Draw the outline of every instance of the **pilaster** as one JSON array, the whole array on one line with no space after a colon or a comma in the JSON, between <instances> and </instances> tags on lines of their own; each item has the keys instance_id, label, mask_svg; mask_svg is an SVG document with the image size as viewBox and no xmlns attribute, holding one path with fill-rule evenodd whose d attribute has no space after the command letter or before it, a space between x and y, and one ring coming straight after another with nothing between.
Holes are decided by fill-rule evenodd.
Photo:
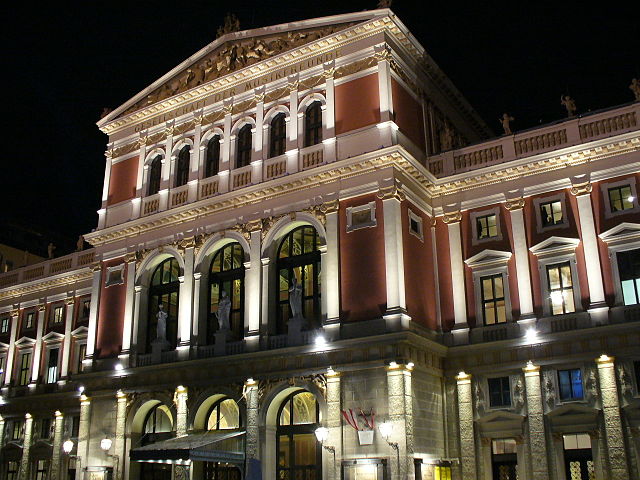
<instances>
[{"instance_id":1,"label":"pilaster","mask_svg":"<svg viewBox=\"0 0 640 480\"><path fill-rule=\"evenodd\" d=\"M528 415L528 424L531 461L531 478L538 480L544 480L549 479L549 473L545 435L545 429L543 403L541 394L540 371L540 367L530 362L523 369L525 377L525 385Z\"/></svg>"},{"instance_id":2,"label":"pilaster","mask_svg":"<svg viewBox=\"0 0 640 480\"><path fill-rule=\"evenodd\" d=\"M30 453L32 440L33 418L28 412L25 416L24 436L22 454L18 476L18 480L28 480L30 476L29 468L30 466Z\"/></svg>"},{"instance_id":3,"label":"pilaster","mask_svg":"<svg viewBox=\"0 0 640 480\"><path fill-rule=\"evenodd\" d=\"M335 458L333 454L330 457L327 480L340 480L340 461L334 463L334 459L342 459L342 423L341 412L342 408L341 401L341 379L339 373L330 369L326 375L327 381L326 397L327 403L327 416L326 425L329 430L328 438L326 443L335 449Z\"/></svg>"},{"instance_id":4,"label":"pilaster","mask_svg":"<svg viewBox=\"0 0 640 480\"><path fill-rule=\"evenodd\" d=\"M339 325L340 319L340 296L339 273L339 219L338 214L339 204L336 200L322 205L321 209L325 215L325 227L327 251L322 265L322 269L326 274L326 312L327 316L325 326L325 331L330 330L327 334L331 338L335 337L338 332L333 332L334 328L330 325Z\"/></svg>"},{"instance_id":5,"label":"pilaster","mask_svg":"<svg viewBox=\"0 0 640 480\"><path fill-rule=\"evenodd\" d=\"M596 360L598 372L599 385L601 397L606 439L606 447L602 453L607 457L609 474L608 477L611 480L630 480L629 465L625 450L624 435L621 420L621 413L614 364L614 358L603 355Z\"/></svg>"},{"instance_id":6,"label":"pilaster","mask_svg":"<svg viewBox=\"0 0 640 480\"><path fill-rule=\"evenodd\" d=\"M250 253L249 251L250 263L246 273L245 300L245 327L247 334L247 340L249 348L254 349L258 348L257 342L260 330L261 292L261 271L262 269L260 260L261 250L261 222L258 221L254 224L250 222L248 226L250 230Z\"/></svg>"},{"instance_id":7,"label":"pilaster","mask_svg":"<svg viewBox=\"0 0 640 480\"><path fill-rule=\"evenodd\" d=\"M456 211L443 215L443 222L447 224L449 241L450 265L452 279L454 315L455 323L454 329L465 329L468 331L467 317L465 288L464 267L462 249L462 243L460 223L462 218L460 211Z\"/></svg>"},{"instance_id":8,"label":"pilaster","mask_svg":"<svg viewBox=\"0 0 640 480\"><path fill-rule=\"evenodd\" d=\"M125 455L126 437L125 438L126 430L127 396L127 395L119 389L116 395L116 412L115 435L114 449L115 455L114 461L116 462L115 471L116 469L116 476L115 480L122 480L124 476Z\"/></svg>"},{"instance_id":9,"label":"pilaster","mask_svg":"<svg viewBox=\"0 0 640 480\"><path fill-rule=\"evenodd\" d=\"M472 387L471 384L471 375L461 372L456 378L457 386L459 427L462 477L465 480L477 480L475 441L473 413Z\"/></svg>"},{"instance_id":10,"label":"pilaster","mask_svg":"<svg viewBox=\"0 0 640 480\"><path fill-rule=\"evenodd\" d=\"M61 457L63 437L64 416L60 411L56 411L54 419L54 433L52 445L52 451L49 480L56 480L65 478L61 471Z\"/></svg>"},{"instance_id":11,"label":"pilaster","mask_svg":"<svg viewBox=\"0 0 640 480\"><path fill-rule=\"evenodd\" d=\"M261 258L262 274L262 284L263 288L261 290L261 307L262 313L260 325L261 334L265 336L268 332L269 304L269 268L270 258L268 257Z\"/></svg>"},{"instance_id":12,"label":"pilaster","mask_svg":"<svg viewBox=\"0 0 640 480\"><path fill-rule=\"evenodd\" d=\"M130 365L130 359L129 357L131 348L132 332L133 318L136 298L135 291L136 259L136 254L135 252L125 255L124 260L126 264L126 289L125 306L123 324L122 350L119 356L124 366L127 367Z\"/></svg>"},{"instance_id":13,"label":"pilaster","mask_svg":"<svg viewBox=\"0 0 640 480\"><path fill-rule=\"evenodd\" d=\"M3 380L3 385L8 386L11 382L12 377L13 379L13 370L15 359L15 342L17 339L16 337L18 329L18 320L20 311L19 309L15 309L11 311L11 326L9 346L8 351Z\"/></svg>"},{"instance_id":14,"label":"pilaster","mask_svg":"<svg viewBox=\"0 0 640 480\"><path fill-rule=\"evenodd\" d=\"M178 318L178 341L179 349L183 350L187 350L191 342L191 323L192 319L194 275L195 247L195 239L193 237L181 241L179 247L183 251L184 265L184 275L180 283L180 302Z\"/></svg>"},{"instance_id":15,"label":"pilaster","mask_svg":"<svg viewBox=\"0 0 640 480\"><path fill-rule=\"evenodd\" d=\"M516 272L520 309L520 319L525 320L534 318L533 301L529 263L529 253L526 241L526 235L523 211L524 203L524 199L520 198L512 200L506 202L506 208L510 212L514 249Z\"/></svg>"},{"instance_id":16,"label":"pilaster","mask_svg":"<svg viewBox=\"0 0 640 480\"><path fill-rule=\"evenodd\" d=\"M411 370L405 366L393 364L387 368L388 405L389 419L393 426L391 442L397 444L396 456L391 455L391 476L392 480L406 479L412 471L413 465L413 443L411 381Z\"/></svg>"},{"instance_id":17,"label":"pilaster","mask_svg":"<svg viewBox=\"0 0 640 480\"><path fill-rule=\"evenodd\" d=\"M334 82L335 66L335 60L324 64L324 70L323 74L325 81L325 97L326 101L325 110L323 113L325 130L323 138L324 150L324 161L328 163L332 162L336 160L335 122L335 86Z\"/></svg>"},{"instance_id":18,"label":"pilaster","mask_svg":"<svg viewBox=\"0 0 640 480\"><path fill-rule=\"evenodd\" d=\"M92 363L94 355L97 330L98 312L101 288L102 270L102 266L101 262L97 262L92 267L93 272L91 292L91 298L88 331L87 337L86 356L84 362L83 360L85 371Z\"/></svg>"},{"instance_id":19,"label":"pilaster","mask_svg":"<svg viewBox=\"0 0 640 480\"><path fill-rule=\"evenodd\" d=\"M246 437L246 450L247 462L249 470L247 473L249 478L257 473L250 470L258 465L251 461L260 459L260 452L259 448L260 444L259 433L259 399L258 386L257 382L252 379L248 379L245 383L245 395L247 410Z\"/></svg>"},{"instance_id":20,"label":"pilaster","mask_svg":"<svg viewBox=\"0 0 640 480\"><path fill-rule=\"evenodd\" d=\"M177 387L175 391L176 413L176 436L178 437L183 436L187 434L187 429L188 409L187 405L188 397L188 392L187 388L181 385Z\"/></svg>"},{"instance_id":21,"label":"pilaster","mask_svg":"<svg viewBox=\"0 0 640 480\"><path fill-rule=\"evenodd\" d=\"M72 296L67 298L66 302L65 333L62 348L62 358L60 376L61 380L66 381L69 371L69 363L71 356L71 333L73 329L73 324L75 305L75 297Z\"/></svg>"},{"instance_id":22,"label":"pilaster","mask_svg":"<svg viewBox=\"0 0 640 480\"><path fill-rule=\"evenodd\" d=\"M134 288L134 309L132 325L131 338L131 346L135 346L138 347L138 336L140 316L140 311L142 296L146 294L147 289L144 287L137 284Z\"/></svg>"},{"instance_id":23,"label":"pilaster","mask_svg":"<svg viewBox=\"0 0 640 480\"><path fill-rule=\"evenodd\" d=\"M76 480L82 480L83 476L83 470L88 464L89 443L90 427L91 401L86 395L82 394L80 397L80 418L78 436L78 440L76 464Z\"/></svg>"},{"instance_id":24,"label":"pilaster","mask_svg":"<svg viewBox=\"0 0 640 480\"><path fill-rule=\"evenodd\" d=\"M32 363L31 380L31 384L34 385L37 383L40 370L42 352L43 344L42 340L45 321L46 307L45 303L38 306L38 307L36 338Z\"/></svg>"}]
</instances>

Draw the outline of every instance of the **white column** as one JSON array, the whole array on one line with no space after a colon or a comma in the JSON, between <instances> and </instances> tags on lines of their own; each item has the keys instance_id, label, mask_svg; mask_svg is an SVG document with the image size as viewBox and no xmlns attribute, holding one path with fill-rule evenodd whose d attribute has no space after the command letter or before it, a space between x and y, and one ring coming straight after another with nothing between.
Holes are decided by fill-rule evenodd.
<instances>
[{"instance_id":1,"label":"white column","mask_svg":"<svg viewBox=\"0 0 640 480\"><path fill-rule=\"evenodd\" d=\"M225 114L224 119L224 141L222 145L220 170L230 169L231 142L230 142L232 123L232 115L233 99L229 99L224 102L223 109Z\"/></svg>"},{"instance_id":2,"label":"white column","mask_svg":"<svg viewBox=\"0 0 640 480\"><path fill-rule=\"evenodd\" d=\"M202 273L196 272L194 275L193 300L192 305L192 338L197 339L199 331L199 323L200 303L201 281ZM197 340L194 340L196 343L197 346Z\"/></svg>"},{"instance_id":3,"label":"white column","mask_svg":"<svg viewBox=\"0 0 640 480\"><path fill-rule=\"evenodd\" d=\"M327 394L327 415L326 426L329 430L329 434L326 445L335 448L335 455L329 452L324 453L328 458L328 462L331 466L327 480L339 480L341 477L341 471L340 460L342 456L343 445L342 444L341 389L341 381L339 373L329 369L326 375L327 381L326 396ZM333 461L335 457L336 461L334 465Z\"/></svg>"},{"instance_id":4,"label":"white column","mask_svg":"<svg viewBox=\"0 0 640 480\"><path fill-rule=\"evenodd\" d=\"M81 480L84 478L83 471L88 464L90 429L90 424L91 402L89 398L83 394L80 397L81 406L80 409L80 417L77 449L76 470L76 480Z\"/></svg>"},{"instance_id":5,"label":"white column","mask_svg":"<svg viewBox=\"0 0 640 480\"><path fill-rule=\"evenodd\" d=\"M253 184L262 182L263 176L263 161L268 155L268 151L263 151L264 115L264 87L255 90L256 110L256 125L255 129L252 129L254 150L252 153L251 164L252 165L251 180Z\"/></svg>"},{"instance_id":6,"label":"white column","mask_svg":"<svg viewBox=\"0 0 640 480\"><path fill-rule=\"evenodd\" d=\"M442 319L440 299L440 294L438 262L437 242L436 235L436 221L434 217L431 221L431 225L430 229L432 245L433 271L435 290L434 294L435 298L436 315L436 319L438 327L442 329Z\"/></svg>"},{"instance_id":7,"label":"white column","mask_svg":"<svg viewBox=\"0 0 640 480\"><path fill-rule=\"evenodd\" d=\"M65 331L62 349L62 357L60 377L62 380L66 380L68 376L70 357L71 359L71 333L73 329L75 298L70 296L66 301Z\"/></svg>"},{"instance_id":8,"label":"white column","mask_svg":"<svg viewBox=\"0 0 640 480\"><path fill-rule=\"evenodd\" d=\"M92 266L93 273L90 308L85 360L83 361L85 370L92 363L95 350L99 304L100 299L101 285L102 266L100 262L98 262Z\"/></svg>"},{"instance_id":9,"label":"white column","mask_svg":"<svg viewBox=\"0 0 640 480\"><path fill-rule=\"evenodd\" d=\"M250 475L257 473L250 470L256 465L250 460L258 460L260 456L259 412L259 402L258 385L255 380L250 379L245 382L245 393L247 413L246 434L246 452L248 467L247 478L256 478Z\"/></svg>"},{"instance_id":10,"label":"white column","mask_svg":"<svg viewBox=\"0 0 640 480\"><path fill-rule=\"evenodd\" d=\"M299 144L298 143L299 132L298 125L298 88L298 74L288 76L289 103L290 113L288 124L289 141L287 145L287 151L297 148Z\"/></svg>"},{"instance_id":11,"label":"white column","mask_svg":"<svg viewBox=\"0 0 640 480\"><path fill-rule=\"evenodd\" d=\"M247 336L246 340L252 343L251 348L257 349L257 343L259 339L261 311L262 298L261 291L262 264L260 260L261 254L261 221L258 220L251 225L250 238L250 250L249 254L250 260L245 276L245 325L247 332Z\"/></svg>"},{"instance_id":12,"label":"white column","mask_svg":"<svg viewBox=\"0 0 640 480\"><path fill-rule=\"evenodd\" d=\"M58 480L58 478L66 480L66 476L61 471L61 459L63 436L64 430L63 432L64 416L60 411L56 411L54 421L54 432L52 446L52 451L49 480Z\"/></svg>"},{"instance_id":13,"label":"white column","mask_svg":"<svg viewBox=\"0 0 640 480\"><path fill-rule=\"evenodd\" d=\"M462 244L460 224L461 218L460 212L456 212L449 214L445 214L442 221L448 226L450 265L452 279L454 316L455 320L455 328L467 328L467 317L465 288L464 267L462 251Z\"/></svg>"},{"instance_id":14,"label":"white column","mask_svg":"<svg viewBox=\"0 0 640 480\"><path fill-rule=\"evenodd\" d=\"M456 378L457 386L459 425L462 478L465 480L475 480L477 477L476 458L472 394L471 375L461 372Z\"/></svg>"},{"instance_id":15,"label":"white column","mask_svg":"<svg viewBox=\"0 0 640 480\"><path fill-rule=\"evenodd\" d=\"M576 196L578 208L580 227L583 246L590 297L590 309L597 308L606 308L601 266L598 245L598 239L596 234L590 193L593 186L589 183L573 186L570 192Z\"/></svg>"},{"instance_id":16,"label":"white column","mask_svg":"<svg viewBox=\"0 0 640 480\"><path fill-rule=\"evenodd\" d=\"M25 416L24 439L22 451L22 457L20 462L20 466L18 474L18 480L27 480L30 476L29 468L30 466L30 453L32 436L33 422L33 418L28 412Z\"/></svg>"},{"instance_id":17,"label":"white column","mask_svg":"<svg viewBox=\"0 0 640 480\"><path fill-rule=\"evenodd\" d=\"M541 391L540 374L540 367L529 362L523 370L525 377L525 386L527 403L528 423L528 435L531 459L531 478L538 480L544 480L549 479L549 474L545 432L545 423Z\"/></svg>"},{"instance_id":18,"label":"white column","mask_svg":"<svg viewBox=\"0 0 640 480\"><path fill-rule=\"evenodd\" d=\"M136 264L136 255L134 251L133 253L126 254L124 260L126 264L126 287L125 306L123 324L122 349L119 357L125 364L125 366L129 366L129 358L131 346L133 318L135 303L135 286Z\"/></svg>"},{"instance_id":19,"label":"white column","mask_svg":"<svg viewBox=\"0 0 640 480\"><path fill-rule=\"evenodd\" d=\"M506 202L506 207L510 212L516 266L516 270L520 308L520 320L526 320L534 318L533 301L529 263L529 252L527 246L526 235L523 211L524 203L524 199L518 199Z\"/></svg>"},{"instance_id":20,"label":"white column","mask_svg":"<svg viewBox=\"0 0 640 480\"><path fill-rule=\"evenodd\" d=\"M36 338L32 363L31 384L37 384L39 372L40 371L43 342L42 341L45 321L46 305L43 304L38 306L38 312Z\"/></svg>"},{"instance_id":21,"label":"white column","mask_svg":"<svg viewBox=\"0 0 640 480\"><path fill-rule=\"evenodd\" d=\"M5 368L3 383L6 387L9 385L13 376L13 370L15 358L15 344L18 326L18 319L20 311L19 309L11 310L11 328L9 345Z\"/></svg>"},{"instance_id":22,"label":"white column","mask_svg":"<svg viewBox=\"0 0 640 480\"><path fill-rule=\"evenodd\" d=\"M131 341L131 345L135 345L138 352L139 352L138 335L139 330L140 314L141 298L143 294L147 290L143 286L137 285L134 288L134 309L132 325Z\"/></svg>"},{"instance_id":23,"label":"white column","mask_svg":"<svg viewBox=\"0 0 640 480\"><path fill-rule=\"evenodd\" d=\"M261 326L261 333L264 334L268 333L269 304L269 267L270 259L267 257L261 258L262 270L262 285L261 294L262 302L261 309L262 307Z\"/></svg>"},{"instance_id":24,"label":"white column","mask_svg":"<svg viewBox=\"0 0 640 480\"><path fill-rule=\"evenodd\" d=\"M186 347L190 346L191 336L191 322L193 302L194 268L194 258L195 240L191 238L181 242L184 249L184 276L180 283L180 303L178 319L178 326L179 346Z\"/></svg>"},{"instance_id":25,"label":"white column","mask_svg":"<svg viewBox=\"0 0 640 480\"><path fill-rule=\"evenodd\" d=\"M145 196L144 188L145 170L145 166L144 164L147 151L146 144L146 140L141 131L138 141L139 147L139 154L136 184L136 198L133 204L132 219L139 218L141 213L141 198Z\"/></svg>"},{"instance_id":26,"label":"white column","mask_svg":"<svg viewBox=\"0 0 640 480\"><path fill-rule=\"evenodd\" d=\"M339 324L340 320L339 259L339 233L338 216L339 202L335 199L334 201L325 203L321 207L326 219L325 224L327 252L325 256L325 263L322 264L322 269L326 274L327 320L327 324Z\"/></svg>"},{"instance_id":27,"label":"white column","mask_svg":"<svg viewBox=\"0 0 640 480\"><path fill-rule=\"evenodd\" d=\"M105 152L106 161L105 164L105 168L103 188L102 196L101 201L101 208L106 208L108 199L109 188L110 182L110 175L112 164L112 157L113 151L110 149ZM110 146L113 147L113 145Z\"/></svg>"},{"instance_id":28,"label":"white column","mask_svg":"<svg viewBox=\"0 0 640 480\"><path fill-rule=\"evenodd\" d=\"M201 127L202 120L202 116L197 116L193 118L195 127L191 160L190 168L189 181L195 180L200 178L201 164L202 166L201 157L201 143L202 125Z\"/></svg>"},{"instance_id":29,"label":"white column","mask_svg":"<svg viewBox=\"0 0 640 480\"><path fill-rule=\"evenodd\" d=\"M614 365L614 358L603 355L596 360L599 380L598 384L600 389L607 447L603 453L607 456L607 462L609 466L610 480L630 480L629 465L625 449L624 433L621 421L621 412Z\"/></svg>"},{"instance_id":30,"label":"white column","mask_svg":"<svg viewBox=\"0 0 640 480\"><path fill-rule=\"evenodd\" d=\"M324 127L323 137L324 151L324 160L328 163L336 160L335 122L335 87L334 83L335 65L335 60L324 65L325 91L326 106L323 113Z\"/></svg>"},{"instance_id":31,"label":"white column","mask_svg":"<svg viewBox=\"0 0 640 480\"><path fill-rule=\"evenodd\" d=\"M393 119L393 104L391 84L391 75L389 59L390 59L390 53L385 44L375 47L375 57L378 61L378 76L379 88L380 114L381 122L392 121Z\"/></svg>"},{"instance_id":32,"label":"white column","mask_svg":"<svg viewBox=\"0 0 640 480\"><path fill-rule=\"evenodd\" d=\"M116 456L114 459L116 463L115 468L115 480L122 480L124 476L125 457L126 451L126 424L127 402L127 395L119 389L116 394L116 413L114 451Z\"/></svg>"},{"instance_id":33,"label":"white column","mask_svg":"<svg viewBox=\"0 0 640 480\"><path fill-rule=\"evenodd\" d=\"M395 185L380 188L378 198L382 199L383 207L385 254L385 262L387 305L387 311L384 318L398 326L397 321L404 322L409 320L406 313L403 246L401 216L401 203L405 198L401 190Z\"/></svg>"}]
</instances>

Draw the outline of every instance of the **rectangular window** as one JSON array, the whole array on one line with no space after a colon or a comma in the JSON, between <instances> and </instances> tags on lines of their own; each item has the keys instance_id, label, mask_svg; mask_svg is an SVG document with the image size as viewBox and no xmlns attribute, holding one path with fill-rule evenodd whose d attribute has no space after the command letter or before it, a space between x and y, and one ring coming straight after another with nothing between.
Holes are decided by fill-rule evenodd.
<instances>
[{"instance_id":1,"label":"rectangular window","mask_svg":"<svg viewBox=\"0 0 640 480\"><path fill-rule=\"evenodd\" d=\"M80 319L88 319L89 317L90 309L90 305L91 301L89 300L83 300L82 303L82 307L80 313Z\"/></svg>"},{"instance_id":2,"label":"rectangular window","mask_svg":"<svg viewBox=\"0 0 640 480\"><path fill-rule=\"evenodd\" d=\"M46 383L51 384L55 383L57 380L58 366L59 348L54 348L49 350L49 354L47 366L46 379Z\"/></svg>"},{"instance_id":3,"label":"rectangular window","mask_svg":"<svg viewBox=\"0 0 640 480\"><path fill-rule=\"evenodd\" d=\"M509 377L500 377L498 378L492 378L488 379L490 407L511 407L510 384Z\"/></svg>"},{"instance_id":4,"label":"rectangular window","mask_svg":"<svg viewBox=\"0 0 640 480\"><path fill-rule=\"evenodd\" d=\"M497 218L495 214L491 214L476 218L476 230L478 239L483 239L495 237L498 235L497 222Z\"/></svg>"},{"instance_id":5,"label":"rectangular window","mask_svg":"<svg viewBox=\"0 0 640 480\"><path fill-rule=\"evenodd\" d=\"M43 439L49 439L51 436L51 428L52 422L50 418L45 418L41 420L40 425L40 438Z\"/></svg>"},{"instance_id":6,"label":"rectangular window","mask_svg":"<svg viewBox=\"0 0 640 480\"><path fill-rule=\"evenodd\" d=\"M75 416L71 417L71 437L76 439L79 435L80 417L78 416Z\"/></svg>"},{"instance_id":7,"label":"rectangular window","mask_svg":"<svg viewBox=\"0 0 640 480\"><path fill-rule=\"evenodd\" d=\"M634 200L631 189L631 185L622 185L624 186L619 186L608 189L608 193L611 212L617 212L626 210L634 208L633 200Z\"/></svg>"},{"instance_id":8,"label":"rectangular window","mask_svg":"<svg viewBox=\"0 0 640 480\"><path fill-rule=\"evenodd\" d=\"M4 334L9 333L10 323L10 317L3 317L0 321L0 333Z\"/></svg>"},{"instance_id":9,"label":"rectangular window","mask_svg":"<svg viewBox=\"0 0 640 480\"><path fill-rule=\"evenodd\" d=\"M483 316L485 325L492 325L498 323L505 323L507 319L506 316L506 307L502 274L498 274L480 278L482 293L482 302Z\"/></svg>"},{"instance_id":10,"label":"rectangular window","mask_svg":"<svg viewBox=\"0 0 640 480\"><path fill-rule=\"evenodd\" d=\"M618 270L620 279L624 305L631 305L640 304L640 248L635 250L623 251L617 253Z\"/></svg>"},{"instance_id":11,"label":"rectangular window","mask_svg":"<svg viewBox=\"0 0 640 480\"><path fill-rule=\"evenodd\" d=\"M52 314L52 324L57 325L62 324L64 319L64 307L65 306L62 305L54 307Z\"/></svg>"},{"instance_id":12,"label":"rectangular window","mask_svg":"<svg viewBox=\"0 0 640 480\"><path fill-rule=\"evenodd\" d=\"M571 269L569 261L564 263L551 265L547 265L547 275L549 294L550 310L553 315L558 315L575 312L575 305Z\"/></svg>"},{"instance_id":13,"label":"rectangular window","mask_svg":"<svg viewBox=\"0 0 640 480\"><path fill-rule=\"evenodd\" d=\"M24 421L22 420L14 420L12 424L11 436L11 440L17 441L21 439L22 439L24 432Z\"/></svg>"},{"instance_id":14,"label":"rectangular window","mask_svg":"<svg viewBox=\"0 0 640 480\"><path fill-rule=\"evenodd\" d=\"M35 311L31 311L26 313L24 325L25 330L26 329L30 329L34 327L35 315Z\"/></svg>"},{"instance_id":15,"label":"rectangular window","mask_svg":"<svg viewBox=\"0 0 640 480\"><path fill-rule=\"evenodd\" d=\"M11 461L7 462L6 467L7 480L17 480L18 478L18 462L16 461Z\"/></svg>"},{"instance_id":16,"label":"rectangular window","mask_svg":"<svg viewBox=\"0 0 640 480\"><path fill-rule=\"evenodd\" d=\"M85 359L86 355L86 344L79 344L78 347L78 359L77 370L76 368L77 373L81 373L83 370L83 360Z\"/></svg>"},{"instance_id":17,"label":"rectangular window","mask_svg":"<svg viewBox=\"0 0 640 480\"><path fill-rule=\"evenodd\" d=\"M23 386L28 385L30 378L31 356L31 352L26 352L21 355L20 360L20 368L18 372L18 385Z\"/></svg>"},{"instance_id":18,"label":"rectangular window","mask_svg":"<svg viewBox=\"0 0 640 480\"><path fill-rule=\"evenodd\" d=\"M559 199L558 201L546 202L540 204L540 215L542 227L547 227L564 223L563 222L562 203Z\"/></svg>"},{"instance_id":19,"label":"rectangular window","mask_svg":"<svg viewBox=\"0 0 640 480\"><path fill-rule=\"evenodd\" d=\"M35 475L34 480L46 480L48 475L48 460L37 460L33 463L35 463Z\"/></svg>"},{"instance_id":20,"label":"rectangular window","mask_svg":"<svg viewBox=\"0 0 640 480\"><path fill-rule=\"evenodd\" d=\"M580 369L570 369L566 370L558 370L558 376L560 399L564 401L567 400L581 400L583 396L582 374Z\"/></svg>"}]
</instances>

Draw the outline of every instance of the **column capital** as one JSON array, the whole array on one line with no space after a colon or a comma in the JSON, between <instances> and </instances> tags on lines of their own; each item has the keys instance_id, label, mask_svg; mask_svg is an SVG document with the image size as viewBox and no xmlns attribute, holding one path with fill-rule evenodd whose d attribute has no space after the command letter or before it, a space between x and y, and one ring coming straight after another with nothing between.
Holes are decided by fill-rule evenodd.
<instances>
[{"instance_id":1,"label":"column capital","mask_svg":"<svg viewBox=\"0 0 640 480\"><path fill-rule=\"evenodd\" d=\"M92 263L90 267L93 272L100 272L102 269L102 263L99 261Z\"/></svg>"},{"instance_id":2,"label":"column capital","mask_svg":"<svg viewBox=\"0 0 640 480\"><path fill-rule=\"evenodd\" d=\"M458 383L458 384L465 383L470 383L472 376L471 374L467 374L466 372L462 371L461 370L455 378Z\"/></svg>"},{"instance_id":3,"label":"column capital","mask_svg":"<svg viewBox=\"0 0 640 480\"><path fill-rule=\"evenodd\" d=\"M385 44L382 45L374 46L374 58L379 62L387 60L388 61L391 57L391 53L389 47Z\"/></svg>"},{"instance_id":4,"label":"column capital","mask_svg":"<svg viewBox=\"0 0 640 480\"><path fill-rule=\"evenodd\" d=\"M10 315L11 317L15 317L19 316L20 310L19 308L15 308L17 309L13 309L10 311Z\"/></svg>"},{"instance_id":5,"label":"column capital","mask_svg":"<svg viewBox=\"0 0 640 480\"><path fill-rule=\"evenodd\" d=\"M448 225L449 224L458 223L460 222L462 218L461 213L460 211L455 211L453 212L445 213L443 216L443 222Z\"/></svg>"},{"instance_id":6,"label":"column capital","mask_svg":"<svg viewBox=\"0 0 640 480\"><path fill-rule=\"evenodd\" d=\"M124 262L127 263L132 263L137 261L139 257L138 252L137 251L133 252L130 252L124 255Z\"/></svg>"},{"instance_id":7,"label":"column capital","mask_svg":"<svg viewBox=\"0 0 640 480\"><path fill-rule=\"evenodd\" d=\"M377 194L378 199L385 200L394 199L400 202L405 201L406 197L404 193L400 187L396 185L389 185L391 186L381 187L380 188Z\"/></svg>"},{"instance_id":8,"label":"column capital","mask_svg":"<svg viewBox=\"0 0 640 480\"><path fill-rule=\"evenodd\" d=\"M539 375L540 370L540 366L536 365L534 365L532 361L529 361L526 366L522 369L525 374L525 376L532 375Z\"/></svg>"},{"instance_id":9,"label":"column capital","mask_svg":"<svg viewBox=\"0 0 640 480\"><path fill-rule=\"evenodd\" d=\"M613 366L614 362L614 357L606 355L607 354L602 354L601 356L595 359L596 363L598 367L602 367Z\"/></svg>"},{"instance_id":10,"label":"column capital","mask_svg":"<svg viewBox=\"0 0 640 480\"><path fill-rule=\"evenodd\" d=\"M575 184L570 189L571 194L577 197L578 196L587 195L591 193L592 189L592 184L589 182L585 182L581 183Z\"/></svg>"},{"instance_id":11,"label":"column capital","mask_svg":"<svg viewBox=\"0 0 640 480\"><path fill-rule=\"evenodd\" d=\"M37 311L40 312L44 312L46 308L46 304L39 304L37 307Z\"/></svg>"},{"instance_id":12,"label":"column capital","mask_svg":"<svg viewBox=\"0 0 640 480\"><path fill-rule=\"evenodd\" d=\"M75 303L75 297L67 297L65 300L65 305L68 306L73 306Z\"/></svg>"},{"instance_id":13,"label":"column capital","mask_svg":"<svg viewBox=\"0 0 640 480\"><path fill-rule=\"evenodd\" d=\"M524 208L525 202L523 198L517 198L515 199L510 199L505 202L505 208L510 211L520 210Z\"/></svg>"}]
</instances>

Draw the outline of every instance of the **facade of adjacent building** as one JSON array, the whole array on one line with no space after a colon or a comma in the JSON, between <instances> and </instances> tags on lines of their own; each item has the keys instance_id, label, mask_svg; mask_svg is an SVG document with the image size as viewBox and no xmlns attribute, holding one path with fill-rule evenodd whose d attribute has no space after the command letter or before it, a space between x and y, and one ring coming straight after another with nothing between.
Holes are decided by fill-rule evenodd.
<instances>
[{"instance_id":1,"label":"facade of adjacent building","mask_svg":"<svg viewBox=\"0 0 640 480\"><path fill-rule=\"evenodd\" d=\"M109 136L98 228L84 237L93 248L0 274L0 351L2 394L0 409L0 472L4 479L289 479L293 480L506 479L631 479L640 477L640 184L640 102L632 103L489 140L492 133L392 11L383 9L242 31L226 28L219 38L101 120L97 126Z\"/></svg>"}]
</instances>

